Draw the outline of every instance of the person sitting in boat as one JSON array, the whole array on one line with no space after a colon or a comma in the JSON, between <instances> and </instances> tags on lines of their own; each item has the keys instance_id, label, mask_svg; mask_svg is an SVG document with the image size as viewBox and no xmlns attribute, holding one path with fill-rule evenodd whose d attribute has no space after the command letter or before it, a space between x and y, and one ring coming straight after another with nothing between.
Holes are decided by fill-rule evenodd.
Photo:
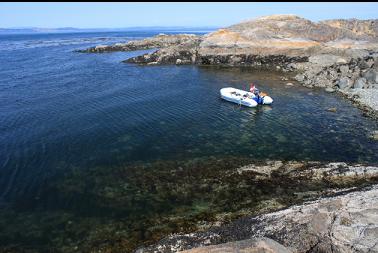
<instances>
[{"instance_id":1,"label":"person sitting in boat","mask_svg":"<svg viewBox=\"0 0 378 253\"><path fill-rule=\"evenodd\" d=\"M259 97L260 91L259 93L258 87L257 89L253 83L251 83L250 86L250 92Z\"/></svg>"},{"instance_id":2,"label":"person sitting in boat","mask_svg":"<svg viewBox=\"0 0 378 253\"><path fill-rule=\"evenodd\" d=\"M255 96L254 100L258 103L260 103L258 104L262 103L262 98L261 98L259 89L255 87L255 86L252 82L250 85L250 92L254 94Z\"/></svg>"}]
</instances>

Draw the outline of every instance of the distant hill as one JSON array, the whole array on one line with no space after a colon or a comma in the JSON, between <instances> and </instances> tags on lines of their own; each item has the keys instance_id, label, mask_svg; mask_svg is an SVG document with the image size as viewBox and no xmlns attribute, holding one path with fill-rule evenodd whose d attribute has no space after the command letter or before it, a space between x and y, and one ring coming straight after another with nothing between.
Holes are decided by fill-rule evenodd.
<instances>
[{"instance_id":1,"label":"distant hill","mask_svg":"<svg viewBox=\"0 0 378 253\"><path fill-rule=\"evenodd\" d=\"M20 34L43 33L71 33L78 32L76 33L89 32L110 32L115 31L113 32L122 31L152 31L150 30L157 31L155 30L162 31L214 31L220 27L173 27L175 26L169 27L154 26L152 27L137 27L115 28L76 28L72 27L52 28L25 27L15 28L0 28L0 34Z\"/></svg>"}]
</instances>

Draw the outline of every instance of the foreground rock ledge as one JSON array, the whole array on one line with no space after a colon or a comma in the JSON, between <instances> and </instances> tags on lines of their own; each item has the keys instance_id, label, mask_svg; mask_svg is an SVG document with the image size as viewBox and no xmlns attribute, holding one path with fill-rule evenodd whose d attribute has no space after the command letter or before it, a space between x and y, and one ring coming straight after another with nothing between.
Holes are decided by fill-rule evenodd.
<instances>
[{"instance_id":1,"label":"foreground rock ledge","mask_svg":"<svg viewBox=\"0 0 378 253\"><path fill-rule=\"evenodd\" d=\"M230 224L204 232L185 234L176 234L162 240L157 244L146 248L137 249L137 253L150 252L175 252L186 250L193 253L202 252L240 252L238 251L221 251L226 247L241 250L240 246L227 244L205 248L200 247L253 238L267 237L275 241L268 246L279 248L283 245L287 251L273 250L259 251L256 241L261 240L254 240L248 244L249 252L378 252L378 186L376 185L367 189L334 197L326 198L291 207L280 211L255 217L248 217L242 218Z\"/></svg>"},{"instance_id":2,"label":"foreground rock ledge","mask_svg":"<svg viewBox=\"0 0 378 253\"><path fill-rule=\"evenodd\" d=\"M181 252L186 253L215 253L219 252L226 253L247 252L252 253L270 253L274 252L281 253L288 253L293 252L286 248L282 245L269 238L255 238L239 241L226 243L224 244L216 245L201 247Z\"/></svg>"}]
</instances>

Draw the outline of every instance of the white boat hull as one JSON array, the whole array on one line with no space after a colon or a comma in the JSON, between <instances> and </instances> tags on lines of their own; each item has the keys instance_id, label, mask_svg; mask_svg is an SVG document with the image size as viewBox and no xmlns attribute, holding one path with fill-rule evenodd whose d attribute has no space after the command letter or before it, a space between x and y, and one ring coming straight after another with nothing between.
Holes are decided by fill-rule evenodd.
<instances>
[{"instance_id":1,"label":"white boat hull","mask_svg":"<svg viewBox=\"0 0 378 253\"><path fill-rule=\"evenodd\" d=\"M246 106L251 107L256 107L258 105L257 102L251 99L245 100L243 98L243 100L230 97L221 95L221 97L225 100Z\"/></svg>"},{"instance_id":2,"label":"white boat hull","mask_svg":"<svg viewBox=\"0 0 378 253\"><path fill-rule=\"evenodd\" d=\"M251 107L255 107L259 104L258 103L255 99L257 99L255 95L253 93L230 87L226 87L228 88L223 88L220 90L221 98L227 101L246 106ZM261 104L272 104L273 100L271 97L267 96L263 96L261 102Z\"/></svg>"}]
</instances>

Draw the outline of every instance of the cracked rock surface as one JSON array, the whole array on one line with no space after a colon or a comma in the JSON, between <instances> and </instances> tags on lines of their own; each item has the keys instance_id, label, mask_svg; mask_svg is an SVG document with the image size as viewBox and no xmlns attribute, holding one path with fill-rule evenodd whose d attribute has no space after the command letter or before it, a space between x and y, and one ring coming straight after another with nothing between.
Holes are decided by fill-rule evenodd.
<instances>
[{"instance_id":1,"label":"cracked rock surface","mask_svg":"<svg viewBox=\"0 0 378 253\"><path fill-rule=\"evenodd\" d=\"M196 248L191 250L183 251L183 253L214 253L218 252L229 253L241 252L256 253L270 253L274 252L279 253L288 253L293 252L282 245L269 238L262 238L256 238L239 241L226 243L224 244L208 246Z\"/></svg>"}]
</instances>

